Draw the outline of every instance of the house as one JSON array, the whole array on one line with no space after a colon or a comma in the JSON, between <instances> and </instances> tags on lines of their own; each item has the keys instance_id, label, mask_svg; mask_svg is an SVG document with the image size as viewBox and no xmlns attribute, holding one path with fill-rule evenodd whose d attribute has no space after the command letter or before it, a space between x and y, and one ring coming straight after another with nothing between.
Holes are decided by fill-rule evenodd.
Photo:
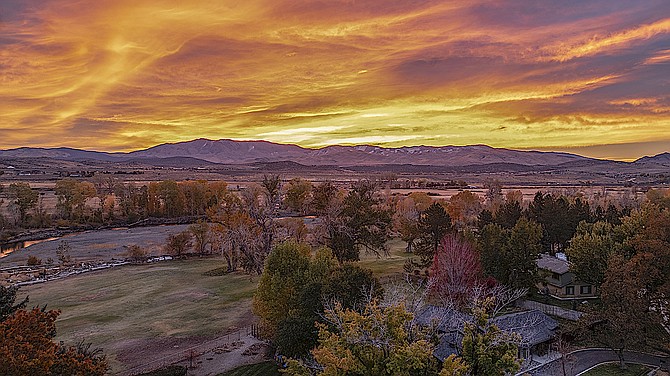
<instances>
[{"instance_id":1,"label":"house","mask_svg":"<svg viewBox=\"0 0 670 376\"><path fill-rule=\"evenodd\" d=\"M518 356L526 363L531 363L535 357L544 356L551 351L555 336L555 332L559 325L553 318L538 310L531 310L511 313L495 317L490 321L502 331L508 333L515 333L519 336L518 347ZM472 320L472 316L450 308L427 306L416 317L416 322L423 326L432 326L440 336L440 340L434 352L434 356L442 361L452 354L460 355L462 346L464 324Z\"/></svg>"},{"instance_id":2,"label":"house","mask_svg":"<svg viewBox=\"0 0 670 376\"><path fill-rule=\"evenodd\" d=\"M576 278L575 274L570 271L569 264L567 260L546 254L542 254L536 262L537 267L540 273L544 277L543 281L538 284L538 288L541 293L563 300L572 299L585 299L596 298L598 293L596 286L592 284L580 281Z\"/></svg>"}]
</instances>

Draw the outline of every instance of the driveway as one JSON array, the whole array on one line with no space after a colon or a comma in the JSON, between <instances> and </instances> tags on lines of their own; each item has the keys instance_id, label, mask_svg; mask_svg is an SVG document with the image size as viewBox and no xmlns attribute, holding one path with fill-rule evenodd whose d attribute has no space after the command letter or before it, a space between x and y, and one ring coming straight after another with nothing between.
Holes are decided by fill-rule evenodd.
<instances>
[{"instance_id":1,"label":"driveway","mask_svg":"<svg viewBox=\"0 0 670 376\"><path fill-rule=\"evenodd\" d=\"M584 350L578 350L569 354L565 362L565 366L567 375L573 376L585 371L599 364L607 362L617 362L618 358L612 350L604 349L588 349ZM666 368L670 361L666 358L654 355L629 351L624 352L624 358L626 362L656 366L661 365L661 361L665 360ZM539 367L520 374L528 374L534 376L564 376L563 372L562 359L557 359Z\"/></svg>"}]
</instances>

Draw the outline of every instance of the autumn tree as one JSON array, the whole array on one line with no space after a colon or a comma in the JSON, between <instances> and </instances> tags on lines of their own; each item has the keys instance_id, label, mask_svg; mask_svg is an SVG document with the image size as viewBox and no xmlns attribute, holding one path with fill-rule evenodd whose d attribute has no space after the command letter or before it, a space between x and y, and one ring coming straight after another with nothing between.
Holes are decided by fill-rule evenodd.
<instances>
[{"instance_id":1,"label":"autumn tree","mask_svg":"<svg viewBox=\"0 0 670 376\"><path fill-rule=\"evenodd\" d=\"M311 182L300 178L295 178L287 182L284 203L290 210L300 214L306 214L309 209L309 202L311 197L312 187L313 189Z\"/></svg>"},{"instance_id":2,"label":"autumn tree","mask_svg":"<svg viewBox=\"0 0 670 376\"><path fill-rule=\"evenodd\" d=\"M504 376L516 373L520 367L520 361L517 357L517 347L520 340L519 335L501 331L489 318L488 310L494 304L490 298L474 306L472 320L465 322L463 331L462 352L461 357L469 375Z\"/></svg>"},{"instance_id":3,"label":"autumn tree","mask_svg":"<svg viewBox=\"0 0 670 376\"><path fill-rule=\"evenodd\" d=\"M148 250L136 244L134 244L126 246L127 251L126 252L126 256L135 262L141 262L145 260L146 260L148 254Z\"/></svg>"},{"instance_id":4,"label":"autumn tree","mask_svg":"<svg viewBox=\"0 0 670 376\"><path fill-rule=\"evenodd\" d=\"M322 217L335 209L342 198L340 197L338 188L330 181L326 181L313 187L312 192L312 198L309 204L309 211L314 213Z\"/></svg>"},{"instance_id":5,"label":"autumn tree","mask_svg":"<svg viewBox=\"0 0 670 376\"><path fill-rule=\"evenodd\" d=\"M482 210L482 206L480 198L477 194L468 190L464 190L455 195L451 196L449 200L449 204L447 209L451 219L457 224L459 228L464 228L465 226L469 226L476 223L478 215Z\"/></svg>"},{"instance_id":6,"label":"autumn tree","mask_svg":"<svg viewBox=\"0 0 670 376\"><path fill-rule=\"evenodd\" d=\"M20 223L25 224L28 216L28 212L37 206L39 196L38 192L32 189L28 183L19 182L17 183L13 183L9 185L8 190L9 195L12 201L10 203L12 207L16 208Z\"/></svg>"},{"instance_id":7,"label":"autumn tree","mask_svg":"<svg viewBox=\"0 0 670 376\"><path fill-rule=\"evenodd\" d=\"M439 364L432 354L434 347L420 327L413 320L413 315L405 310L404 305L382 306L372 300L362 312L343 308L339 304L325 311L325 323L319 325L318 346L312 351L317 375L355 375L366 376L389 375L437 375L440 369ZM290 362L286 373L290 375L305 375L310 373L304 364L295 360Z\"/></svg>"},{"instance_id":8,"label":"autumn tree","mask_svg":"<svg viewBox=\"0 0 670 376\"><path fill-rule=\"evenodd\" d=\"M251 191L247 192L244 200L230 192L220 197L218 205L208 211L209 220L212 224L213 236L213 248L220 252L226 259L229 271L235 270L240 266L249 273L261 274L266 255L264 247L265 243L262 234L263 229L259 224L259 220L266 218L260 213L259 200L262 191L259 185L251 185ZM251 216L256 216L258 220Z\"/></svg>"},{"instance_id":9,"label":"autumn tree","mask_svg":"<svg viewBox=\"0 0 670 376\"><path fill-rule=\"evenodd\" d=\"M393 215L393 229L399 234L401 239L406 242L406 252L410 253L413 252L415 240L419 237L419 216L420 212L414 200L410 197L406 197L396 202L395 209Z\"/></svg>"},{"instance_id":10,"label":"autumn tree","mask_svg":"<svg viewBox=\"0 0 670 376\"><path fill-rule=\"evenodd\" d=\"M480 258L473 245L458 235L451 234L444 237L440 243L433 260L430 271L430 280L429 285L432 295L437 299L441 301L451 302L459 306L463 306L471 297L471 290L481 282L481 273Z\"/></svg>"},{"instance_id":11,"label":"autumn tree","mask_svg":"<svg viewBox=\"0 0 670 376\"><path fill-rule=\"evenodd\" d=\"M47 376L68 375L88 375L93 376L106 374L108 367L105 357L96 350L91 350L89 346L81 344L76 347L68 347L53 341L56 333L55 322L61 311L45 311L35 308L29 311L19 310L0 322L0 374L7 375L43 375Z\"/></svg>"},{"instance_id":12,"label":"autumn tree","mask_svg":"<svg viewBox=\"0 0 670 376\"><path fill-rule=\"evenodd\" d=\"M183 256L186 252L190 250L193 244L192 241L192 234L188 231L183 231L177 234L171 234L167 237L166 242L164 246L164 251L168 254L177 257Z\"/></svg>"},{"instance_id":13,"label":"autumn tree","mask_svg":"<svg viewBox=\"0 0 670 376\"><path fill-rule=\"evenodd\" d=\"M609 260L605 281L601 288L601 307L582 317L581 322L592 338L615 352L619 360L621 368L625 367L624 351L644 344L647 334L651 329L650 324L654 322L648 309L649 297L640 278L638 273L647 271L639 270L641 265L628 264L621 255L613 255Z\"/></svg>"},{"instance_id":14,"label":"autumn tree","mask_svg":"<svg viewBox=\"0 0 670 376\"><path fill-rule=\"evenodd\" d=\"M56 182L55 191L58 201L57 200L56 208L62 218L78 220L82 219L85 213L86 207L86 200L95 197L96 194L95 187L92 183L86 182L81 182L71 179L64 179Z\"/></svg>"},{"instance_id":15,"label":"autumn tree","mask_svg":"<svg viewBox=\"0 0 670 376\"><path fill-rule=\"evenodd\" d=\"M209 224L204 221L200 220L195 223L190 225L188 228L193 240L193 245L196 251L199 255L203 255L207 252L207 248L211 245L212 236Z\"/></svg>"}]
</instances>

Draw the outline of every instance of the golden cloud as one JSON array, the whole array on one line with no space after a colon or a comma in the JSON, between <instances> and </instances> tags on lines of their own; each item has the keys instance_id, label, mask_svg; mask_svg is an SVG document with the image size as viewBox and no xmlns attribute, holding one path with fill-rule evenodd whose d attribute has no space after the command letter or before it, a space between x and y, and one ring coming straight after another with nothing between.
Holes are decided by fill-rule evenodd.
<instances>
[{"instance_id":1,"label":"golden cloud","mask_svg":"<svg viewBox=\"0 0 670 376\"><path fill-rule=\"evenodd\" d=\"M313 147L331 144L428 145L485 143L497 147L540 148L585 146L596 140L603 144L646 142L668 138L670 100L666 91L670 19L657 17L670 11L667 2L649 0L621 9L604 0L576 5L549 2L521 5L515 2L370 0L365 2L288 0L235 2L215 0L108 0L96 2L59 0L6 0L0 7L0 114L0 147L35 146L68 146L102 150L128 150L201 137L269 140Z\"/></svg>"}]
</instances>

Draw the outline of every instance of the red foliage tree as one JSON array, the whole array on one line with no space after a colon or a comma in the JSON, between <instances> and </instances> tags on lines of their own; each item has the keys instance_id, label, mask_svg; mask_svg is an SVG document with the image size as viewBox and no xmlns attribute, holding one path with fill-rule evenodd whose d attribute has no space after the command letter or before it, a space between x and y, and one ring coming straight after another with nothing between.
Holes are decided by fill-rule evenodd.
<instances>
[{"instance_id":1,"label":"red foliage tree","mask_svg":"<svg viewBox=\"0 0 670 376\"><path fill-rule=\"evenodd\" d=\"M99 356L96 350L90 351L87 346L67 347L58 344L53 341L56 332L55 321L60 312L55 310L45 311L36 308L29 311L19 310L0 323L0 375L89 375L91 376L104 375L108 367L103 355Z\"/></svg>"},{"instance_id":2,"label":"red foliage tree","mask_svg":"<svg viewBox=\"0 0 670 376\"><path fill-rule=\"evenodd\" d=\"M435 298L443 302L454 303L461 306L467 303L469 297L472 295L473 289L481 285L481 281L482 271L479 256L474 247L471 243L461 237L452 234L446 236L442 239L434 257L430 273L430 285L431 295Z\"/></svg>"}]
</instances>

